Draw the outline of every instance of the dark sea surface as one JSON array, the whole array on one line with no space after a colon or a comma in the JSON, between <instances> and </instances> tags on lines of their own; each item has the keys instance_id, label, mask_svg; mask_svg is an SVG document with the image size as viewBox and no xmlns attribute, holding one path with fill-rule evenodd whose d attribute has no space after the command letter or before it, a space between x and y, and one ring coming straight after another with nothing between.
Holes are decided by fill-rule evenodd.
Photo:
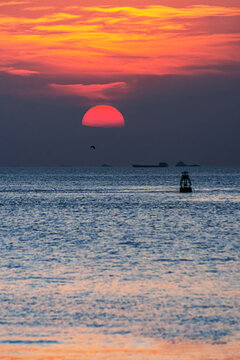
<instances>
[{"instance_id":1,"label":"dark sea surface","mask_svg":"<svg viewBox=\"0 0 240 360\"><path fill-rule=\"evenodd\" d=\"M193 184L193 194L179 194L179 182L182 168L0 168L0 359L145 359L239 359L240 345L240 168L188 168Z\"/></svg>"}]
</instances>

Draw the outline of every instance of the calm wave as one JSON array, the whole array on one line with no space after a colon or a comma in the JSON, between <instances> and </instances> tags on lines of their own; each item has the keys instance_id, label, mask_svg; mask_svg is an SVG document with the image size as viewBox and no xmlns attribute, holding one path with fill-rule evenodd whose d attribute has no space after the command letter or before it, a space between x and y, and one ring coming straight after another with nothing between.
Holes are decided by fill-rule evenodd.
<instances>
[{"instance_id":1,"label":"calm wave","mask_svg":"<svg viewBox=\"0 0 240 360\"><path fill-rule=\"evenodd\" d=\"M189 350L189 359L193 358L196 351L204 356L212 351L218 359L237 359L240 339L239 335L240 313L240 241L240 169L234 168L194 168L188 169L193 183L193 194L179 194L179 180L182 169L172 168L163 169L125 168L1 168L0 173L0 248L1 252L0 269L0 347L1 359L36 359L39 354L52 359L79 359L80 354L85 354L84 359L161 359L184 346ZM122 352L125 346L130 352Z\"/></svg>"}]
</instances>

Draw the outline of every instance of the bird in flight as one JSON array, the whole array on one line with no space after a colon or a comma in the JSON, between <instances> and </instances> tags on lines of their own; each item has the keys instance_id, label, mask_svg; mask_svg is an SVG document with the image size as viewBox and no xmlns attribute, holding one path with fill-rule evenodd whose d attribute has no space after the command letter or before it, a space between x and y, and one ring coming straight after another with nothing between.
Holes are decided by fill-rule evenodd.
<instances>
[{"instance_id":1,"label":"bird in flight","mask_svg":"<svg viewBox=\"0 0 240 360\"><path fill-rule=\"evenodd\" d=\"M91 149L95 150L96 149L94 145L91 145L90 148Z\"/></svg>"}]
</instances>

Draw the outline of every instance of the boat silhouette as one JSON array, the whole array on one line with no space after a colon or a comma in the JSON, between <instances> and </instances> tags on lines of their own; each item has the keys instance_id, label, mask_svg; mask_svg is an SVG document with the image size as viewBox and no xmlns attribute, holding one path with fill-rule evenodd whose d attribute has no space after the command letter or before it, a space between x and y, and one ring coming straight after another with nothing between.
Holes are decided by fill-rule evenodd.
<instances>
[{"instance_id":1,"label":"boat silhouette","mask_svg":"<svg viewBox=\"0 0 240 360\"><path fill-rule=\"evenodd\" d=\"M143 164L134 164L131 166L135 167L148 168L157 168L162 167L160 168L167 167L168 167L168 164L165 162L160 162L159 164L155 165L151 165L151 164L149 165L145 164L147 165Z\"/></svg>"}]
</instances>

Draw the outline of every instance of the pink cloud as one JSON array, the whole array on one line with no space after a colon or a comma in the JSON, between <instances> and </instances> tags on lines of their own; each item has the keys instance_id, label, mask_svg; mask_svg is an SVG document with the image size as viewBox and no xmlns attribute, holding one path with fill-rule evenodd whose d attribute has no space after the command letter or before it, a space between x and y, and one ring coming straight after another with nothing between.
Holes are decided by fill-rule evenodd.
<instances>
[{"instance_id":1,"label":"pink cloud","mask_svg":"<svg viewBox=\"0 0 240 360\"><path fill-rule=\"evenodd\" d=\"M75 96L84 97L90 99L99 99L106 100L118 97L119 95L128 91L128 87L127 83L123 82L114 82L116 83L100 84L90 84L92 85L76 84L65 85L55 84L49 84L50 88L52 88L56 95L60 95Z\"/></svg>"},{"instance_id":2,"label":"pink cloud","mask_svg":"<svg viewBox=\"0 0 240 360\"><path fill-rule=\"evenodd\" d=\"M12 67L0 67L0 72L6 72L13 75L26 76L34 75L35 74L39 74L39 72L38 71L34 71L25 69L19 69Z\"/></svg>"},{"instance_id":3,"label":"pink cloud","mask_svg":"<svg viewBox=\"0 0 240 360\"><path fill-rule=\"evenodd\" d=\"M9 6L13 5L11 6L18 5L27 4L30 2L28 1L8 1L4 2L1 2L0 5L1 7L5 6Z\"/></svg>"}]
</instances>

